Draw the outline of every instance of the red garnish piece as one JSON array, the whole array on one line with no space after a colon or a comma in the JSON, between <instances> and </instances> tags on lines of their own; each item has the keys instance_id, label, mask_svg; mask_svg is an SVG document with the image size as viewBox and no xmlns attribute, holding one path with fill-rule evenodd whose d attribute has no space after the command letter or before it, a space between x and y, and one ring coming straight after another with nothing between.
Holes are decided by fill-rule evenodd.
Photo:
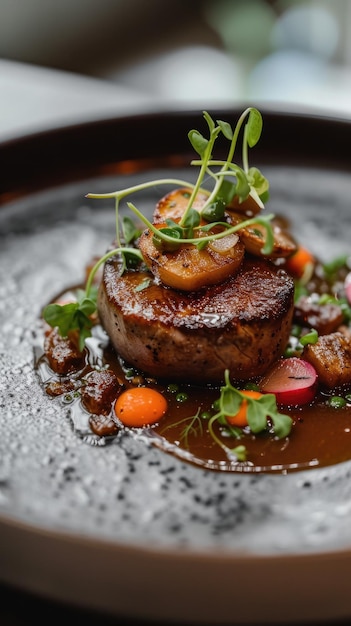
<instances>
[{"instance_id":1,"label":"red garnish piece","mask_svg":"<svg viewBox=\"0 0 351 626\"><path fill-rule=\"evenodd\" d=\"M344 282L344 286L347 299L350 304L351 304L351 272L349 272L346 277Z\"/></svg>"},{"instance_id":2,"label":"red garnish piece","mask_svg":"<svg viewBox=\"0 0 351 626\"><path fill-rule=\"evenodd\" d=\"M306 404L312 401L316 393L318 378L316 370L309 362L297 357L293 357L279 360L267 373L260 382L259 386L261 393L273 393L276 397L277 403L285 405L299 405Z\"/></svg>"}]
</instances>

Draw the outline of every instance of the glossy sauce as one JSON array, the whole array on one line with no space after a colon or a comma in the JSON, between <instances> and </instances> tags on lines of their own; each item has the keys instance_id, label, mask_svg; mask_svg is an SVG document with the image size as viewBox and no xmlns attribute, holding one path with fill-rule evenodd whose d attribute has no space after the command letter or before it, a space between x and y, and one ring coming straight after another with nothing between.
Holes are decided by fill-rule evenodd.
<instances>
[{"instance_id":1,"label":"glossy sauce","mask_svg":"<svg viewBox=\"0 0 351 626\"><path fill-rule=\"evenodd\" d=\"M312 404L301 407L279 407L281 411L293 417L293 426L289 437L279 440L269 432L257 435L243 431L241 439L228 437L219 425L215 424L215 432L229 448L244 444L247 450L247 460L241 463L232 455L226 453L211 437L207 429L208 419L192 419L197 413L206 412L214 414L213 403L219 396L219 387L199 387L182 384L175 385L172 381L158 381L143 376L141 372L131 370L114 352L103 329L97 324L93 329L93 336L88 341L84 367L78 372L65 376L59 376L52 371L44 353L40 351L36 364L37 371L42 385L48 395L55 396L54 400L67 408L75 431L87 444L105 446L125 431L138 438L145 438L166 452L195 465L216 471L285 473L310 468L331 465L351 459L351 402L338 409L329 406L328 397L337 395L350 397L351 385L332 391L320 388ZM81 387L89 373L106 367L116 374L121 389L137 385L148 385L161 391L169 402L169 411L156 426L140 429L126 428L115 419L113 402L104 415L92 415L84 407L81 400Z\"/></svg>"}]
</instances>

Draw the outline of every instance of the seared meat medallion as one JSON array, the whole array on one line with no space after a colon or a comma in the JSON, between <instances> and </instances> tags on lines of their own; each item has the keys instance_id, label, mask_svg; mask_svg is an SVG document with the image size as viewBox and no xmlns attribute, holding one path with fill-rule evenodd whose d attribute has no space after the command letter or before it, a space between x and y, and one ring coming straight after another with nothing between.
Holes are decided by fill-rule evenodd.
<instances>
[{"instance_id":1,"label":"seared meat medallion","mask_svg":"<svg viewBox=\"0 0 351 626\"><path fill-rule=\"evenodd\" d=\"M219 383L223 381L224 370L229 369L232 380L243 381L262 375L283 352L288 341L293 312L294 281L286 272L267 260L246 256L237 274L219 284L211 285L190 293L179 291L163 285L151 273L139 270L130 270L122 274L119 258L115 257L106 262L98 297L98 308L100 320L117 352L126 362L153 377L195 383Z\"/></svg>"}]
</instances>

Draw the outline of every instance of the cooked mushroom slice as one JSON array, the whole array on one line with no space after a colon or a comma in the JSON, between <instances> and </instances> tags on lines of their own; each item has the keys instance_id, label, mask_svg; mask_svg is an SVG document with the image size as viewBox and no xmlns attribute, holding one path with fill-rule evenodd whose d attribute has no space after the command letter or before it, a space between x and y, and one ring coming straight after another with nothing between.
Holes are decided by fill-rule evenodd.
<instances>
[{"instance_id":1,"label":"cooked mushroom slice","mask_svg":"<svg viewBox=\"0 0 351 626\"><path fill-rule=\"evenodd\" d=\"M164 223L166 219L176 220L181 218L187 208L190 197L192 192L192 188L180 188L172 191L160 199L156 206L153 217L153 221L155 224ZM204 191L200 191L196 196L192 206L193 209L200 211L209 197L209 192Z\"/></svg>"},{"instance_id":2,"label":"cooked mushroom slice","mask_svg":"<svg viewBox=\"0 0 351 626\"><path fill-rule=\"evenodd\" d=\"M253 196L254 195L250 194L245 201L240 202L239 198L236 194L227 206L229 210L233 210L238 213L239 213L243 216L248 217L252 217L260 213L264 205L259 203Z\"/></svg>"},{"instance_id":3,"label":"cooked mushroom slice","mask_svg":"<svg viewBox=\"0 0 351 626\"><path fill-rule=\"evenodd\" d=\"M238 233L245 246L246 251L256 256L263 256L261 251L265 243L266 231L265 227L261 224L254 224L239 230ZM271 223L273 229L274 241L273 249L268 258L273 258L288 257L294 253L297 248L296 244L288 232L281 228L281 226L273 220ZM243 216L231 211L229 213L229 221L233 224L238 224L243 221Z\"/></svg>"},{"instance_id":4,"label":"cooked mushroom slice","mask_svg":"<svg viewBox=\"0 0 351 626\"><path fill-rule=\"evenodd\" d=\"M154 275L166 286L185 291L195 291L205 286L221 283L229 277L236 274L240 267L243 260L245 249L243 244L236 234L223 237L223 240L216 240L201 250L192 244L183 244L173 251L164 251L156 246L153 239L154 235L152 231L147 230L140 236L139 246L145 261Z\"/></svg>"}]
</instances>

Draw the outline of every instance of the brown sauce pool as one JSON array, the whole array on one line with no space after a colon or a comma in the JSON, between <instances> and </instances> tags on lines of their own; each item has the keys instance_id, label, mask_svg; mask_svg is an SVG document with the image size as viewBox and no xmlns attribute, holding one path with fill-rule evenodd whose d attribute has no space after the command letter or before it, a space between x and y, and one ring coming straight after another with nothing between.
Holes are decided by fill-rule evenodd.
<instances>
[{"instance_id":1,"label":"brown sauce pool","mask_svg":"<svg viewBox=\"0 0 351 626\"><path fill-rule=\"evenodd\" d=\"M299 407L279 407L281 411L293 417L293 427L288 437L278 440L269 432L257 435L243 431L241 439L229 437L220 425L215 424L215 432L229 448L244 444L247 450L247 461L239 461L216 444L207 430L208 419L193 417L198 413L214 414L213 404L219 396L219 388L190 386L185 384L176 384L172 381L158 381L146 377L140 372L131 369L117 355L109 343L108 338L100 326L96 325L93 330L93 336L87 340L85 363L81 370L70 375L60 376L53 372L41 347L37 350L36 368L42 387L57 402L66 407L75 431L87 444L105 446L127 431L132 436L143 439L182 460L203 468L218 471L248 473L285 473L336 464L351 459L351 385L332 391L320 388L312 404ZM162 392L167 399L169 406L167 413L156 426L140 429L125 428L115 419L113 402L108 415L92 415L82 404L80 391L89 373L105 368L112 370L125 388L141 384L150 386ZM328 399L336 395L349 398L345 406L334 408L328 404Z\"/></svg>"}]
</instances>

